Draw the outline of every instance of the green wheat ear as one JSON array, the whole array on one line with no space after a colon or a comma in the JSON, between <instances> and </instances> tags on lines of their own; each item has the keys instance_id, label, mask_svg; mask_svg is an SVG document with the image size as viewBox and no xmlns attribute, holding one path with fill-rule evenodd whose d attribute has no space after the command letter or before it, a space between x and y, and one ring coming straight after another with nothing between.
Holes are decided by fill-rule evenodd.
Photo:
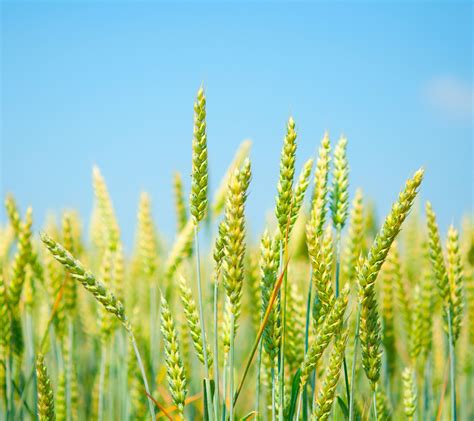
<instances>
[{"instance_id":1,"label":"green wheat ear","mask_svg":"<svg viewBox=\"0 0 474 421\"><path fill-rule=\"evenodd\" d=\"M10 322L11 317L7 299L6 288L2 274L0 272L0 358L6 355L5 352L8 347L9 347L11 334L11 320ZM3 385L0 386L3 387Z\"/></svg>"},{"instance_id":2,"label":"green wheat ear","mask_svg":"<svg viewBox=\"0 0 474 421\"><path fill-rule=\"evenodd\" d=\"M438 225L436 221L436 215L433 210L430 202L426 202L426 210L428 233L430 256L430 258L436 279L439 292L445 306L448 307L450 304L450 287L448 275L444 259Z\"/></svg>"},{"instance_id":3,"label":"green wheat ear","mask_svg":"<svg viewBox=\"0 0 474 421\"><path fill-rule=\"evenodd\" d=\"M280 162L280 175L277 188L278 192L276 202L276 215L280 232L282 238L286 238L287 227L289 220L291 211L293 196L293 186L295 169L296 139L297 135L295 129L295 123L292 117L290 117L287 124L287 132L285 136Z\"/></svg>"},{"instance_id":4,"label":"green wheat ear","mask_svg":"<svg viewBox=\"0 0 474 421\"><path fill-rule=\"evenodd\" d=\"M38 389L38 414L40 421L54 421L56 418L55 414L54 397L53 391L50 378L42 355L38 355L36 361L36 369Z\"/></svg>"},{"instance_id":5,"label":"green wheat ear","mask_svg":"<svg viewBox=\"0 0 474 421\"><path fill-rule=\"evenodd\" d=\"M206 216L208 205L208 199L207 195L208 185L208 161L207 146L206 123L206 99L202 86L198 91L196 101L194 105L194 130L192 146L192 179L190 199L190 212L196 225Z\"/></svg>"},{"instance_id":6,"label":"green wheat ear","mask_svg":"<svg viewBox=\"0 0 474 421\"><path fill-rule=\"evenodd\" d=\"M175 172L173 178L173 187L175 206L176 223L177 227L177 233L179 233L183 230L186 225L188 218L184 193L183 182L181 174L179 172Z\"/></svg>"},{"instance_id":7,"label":"green wheat ear","mask_svg":"<svg viewBox=\"0 0 474 421\"><path fill-rule=\"evenodd\" d=\"M314 305L315 311L315 318L316 326L319 326L334 305L335 297L332 281L333 251L332 253L333 243L332 230L330 226L327 226L324 236L320 242L316 244L316 247L308 247L311 261L313 269L312 278L316 292L318 301L318 306Z\"/></svg>"},{"instance_id":8,"label":"green wheat ear","mask_svg":"<svg viewBox=\"0 0 474 421\"><path fill-rule=\"evenodd\" d=\"M461 263L459 259L459 251L457 243L457 232L453 229L449 229L447 242L448 254L449 272L444 258L438 226L436 220L436 215L432 208L431 204L427 201L426 206L426 210L428 233L428 239L430 258L438 289L443 305L445 328L448 333L448 319L451 312L453 330L452 335L452 340L454 345L459 334L460 324L460 316L462 313L462 270Z\"/></svg>"},{"instance_id":9,"label":"green wheat ear","mask_svg":"<svg viewBox=\"0 0 474 421\"><path fill-rule=\"evenodd\" d=\"M463 269L463 265L461 257L459 242L459 236L457 230L451 225L448 230L446 246L448 268L447 266L451 295L452 314L453 330L453 340L456 342L459 337L461 329L462 317L464 306L463 286L464 280Z\"/></svg>"},{"instance_id":10,"label":"green wheat ear","mask_svg":"<svg viewBox=\"0 0 474 421\"><path fill-rule=\"evenodd\" d=\"M77 260L61 245L55 241L45 233L41 233L41 239L49 251L57 261L63 265L70 273L73 278L80 282L108 312L116 316L126 329L127 331L131 332L131 326L125 314L124 308L121 302L117 299L113 293L109 292L103 284L97 280L93 274L85 269L81 262Z\"/></svg>"},{"instance_id":11,"label":"green wheat ear","mask_svg":"<svg viewBox=\"0 0 474 421\"><path fill-rule=\"evenodd\" d=\"M263 317L266 311L277 279L277 275L279 264L279 241L270 237L266 230L262 236L260 250L260 269L261 277L260 284L262 300L261 316ZM269 355L271 367L275 365L280 345L281 337L280 302L278 298L270 313L263 334L263 342L266 353Z\"/></svg>"},{"instance_id":12,"label":"green wheat ear","mask_svg":"<svg viewBox=\"0 0 474 421\"><path fill-rule=\"evenodd\" d=\"M316 337L310 346L302 364L301 363L300 390L302 390L308 380L309 375L316 366L330 342L333 336L335 336L340 330L344 320L344 314L348 303L349 285L346 285L341 292L341 295L336 299L334 304L330 311L324 319L322 324L317 331Z\"/></svg>"},{"instance_id":13,"label":"green wheat ear","mask_svg":"<svg viewBox=\"0 0 474 421\"><path fill-rule=\"evenodd\" d=\"M218 230L218 234L216 238L214 246L213 255L215 275L216 282L218 282L219 277L221 273L222 265L224 257L224 250L227 233L226 230L226 224L224 219L219 223Z\"/></svg>"},{"instance_id":14,"label":"green wheat ear","mask_svg":"<svg viewBox=\"0 0 474 421\"><path fill-rule=\"evenodd\" d=\"M213 201L212 210L213 208L213 216L216 217L221 214L224 208L226 200L228 188L228 184L230 179L236 168L240 168L245 160L249 155L252 143L250 140L244 140L239 146L238 150L237 150L233 159L220 183L220 184L214 196Z\"/></svg>"},{"instance_id":15,"label":"green wheat ear","mask_svg":"<svg viewBox=\"0 0 474 421\"><path fill-rule=\"evenodd\" d=\"M68 212L64 212L62 220L62 234L64 245L64 247L72 253L75 253L76 248L73 230L72 219L72 215ZM65 285L65 292L64 290L65 298L66 309L69 315L72 315L76 308L77 304L77 285L75 281L69 277L68 278Z\"/></svg>"},{"instance_id":16,"label":"green wheat ear","mask_svg":"<svg viewBox=\"0 0 474 421\"><path fill-rule=\"evenodd\" d=\"M202 333L198 310L192 292L183 276L179 276L179 282L180 296L183 306L184 314L192 340L195 349L202 364L205 365L205 360L202 339ZM206 356L207 354L207 366L212 368L213 358L211 350L207 343Z\"/></svg>"},{"instance_id":17,"label":"green wheat ear","mask_svg":"<svg viewBox=\"0 0 474 421\"><path fill-rule=\"evenodd\" d=\"M305 197L305 194L309 184L311 172L313 167L313 160L309 159L303 166L296 185L294 190L290 212L290 225L288 229L288 236L289 236L294 226L297 219Z\"/></svg>"},{"instance_id":18,"label":"green wheat ear","mask_svg":"<svg viewBox=\"0 0 474 421\"><path fill-rule=\"evenodd\" d=\"M161 294L161 329L165 346L166 361L168 385L173 399L173 403L177 406L180 419L184 419L184 409L187 392L187 381L186 379L178 342L178 336L172 316L167 302L163 294Z\"/></svg>"},{"instance_id":19,"label":"green wheat ear","mask_svg":"<svg viewBox=\"0 0 474 421\"><path fill-rule=\"evenodd\" d=\"M5 207L8 218L16 236L18 236L20 232L21 219L17 204L12 194L8 194L5 200Z\"/></svg>"},{"instance_id":20,"label":"green wheat ear","mask_svg":"<svg viewBox=\"0 0 474 421\"><path fill-rule=\"evenodd\" d=\"M337 386L345 353L345 348L348 336L347 330L340 333L336 340L330 357L329 364L323 383L322 388L319 394L316 405L314 408L313 417L319 421L324 421L328 419L330 415L334 400Z\"/></svg>"},{"instance_id":21,"label":"green wheat ear","mask_svg":"<svg viewBox=\"0 0 474 421\"><path fill-rule=\"evenodd\" d=\"M149 280L153 278L157 269L159 256L159 248L156 228L153 220L151 204L151 199L148 193L142 192L140 196L138 215L138 256L139 256L145 277Z\"/></svg>"},{"instance_id":22,"label":"green wheat ear","mask_svg":"<svg viewBox=\"0 0 474 421\"><path fill-rule=\"evenodd\" d=\"M398 199L394 204L381 229L377 235L366 259L361 258L358 267L359 300L360 306L360 338L362 350L362 362L368 379L375 390L380 375L381 361L381 328L377 305L375 289L375 282L392 244L399 232L403 223L411 208L423 178L424 171L420 169L406 183L405 187L399 195Z\"/></svg>"},{"instance_id":23,"label":"green wheat ear","mask_svg":"<svg viewBox=\"0 0 474 421\"><path fill-rule=\"evenodd\" d=\"M344 258L345 264L343 268L344 272L344 281L351 283L353 282L356 276L356 269L358 258L362 250L364 232L363 201L363 195L361 190L357 188L352 204L350 215L350 220L348 230L348 236L346 245Z\"/></svg>"},{"instance_id":24,"label":"green wheat ear","mask_svg":"<svg viewBox=\"0 0 474 421\"><path fill-rule=\"evenodd\" d=\"M104 178L101 173L98 167L94 165L93 172L93 185L96 203L98 209L103 231L107 239L107 244L112 251L116 251L120 242L120 231L110 195Z\"/></svg>"},{"instance_id":25,"label":"green wheat ear","mask_svg":"<svg viewBox=\"0 0 474 421\"><path fill-rule=\"evenodd\" d=\"M20 222L18 237L18 248L13 260L11 268L11 280L8 293L11 306L14 307L19 304L26 276L27 266L31 259L32 249L31 243L32 229L32 209L28 208L23 222Z\"/></svg>"},{"instance_id":26,"label":"green wheat ear","mask_svg":"<svg viewBox=\"0 0 474 421\"><path fill-rule=\"evenodd\" d=\"M413 420L414 415L416 411L417 397L414 378L414 374L413 370L407 367L402 371L403 395L404 413L409 420Z\"/></svg>"},{"instance_id":27,"label":"green wheat ear","mask_svg":"<svg viewBox=\"0 0 474 421\"><path fill-rule=\"evenodd\" d=\"M339 231L344 227L347 218L348 208L348 183L349 168L346 153L347 143L347 139L342 136L336 146L334 153L334 159L333 182L331 193L331 203L330 205L334 227Z\"/></svg>"},{"instance_id":28,"label":"green wheat ear","mask_svg":"<svg viewBox=\"0 0 474 421\"><path fill-rule=\"evenodd\" d=\"M224 243L224 256L222 267L224 286L231 305L231 311L235 318L236 325L240 314L242 293L242 289L244 278L245 235L245 220L244 211L248 188L251 176L250 161L246 159L241 169L236 169L229 182L229 188L225 211L225 231L226 235Z\"/></svg>"},{"instance_id":29,"label":"green wheat ear","mask_svg":"<svg viewBox=\"0 0 474 421\"><path fill-rule=\"evenodd\" d=\"M330 142L328 133L325 133L320 145L314 180L314 190L311 205L310 219L307 225L307 233L308 241L313 241L322 235L323 230L326 219L327 209L328 178L329 174L330 154Z\"/></svg>"}]
</instances>

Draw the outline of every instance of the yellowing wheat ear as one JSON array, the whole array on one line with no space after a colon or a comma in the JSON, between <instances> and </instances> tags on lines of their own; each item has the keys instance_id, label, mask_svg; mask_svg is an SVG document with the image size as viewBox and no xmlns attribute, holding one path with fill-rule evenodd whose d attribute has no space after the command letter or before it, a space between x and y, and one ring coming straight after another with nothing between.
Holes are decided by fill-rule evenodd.
<instances>
[{"instance_id":1,"label":"yellowing wheat ear","mask_svg":"<svg viewBox=\"0 0 474 421\"><path fill-rule=\"evenodd\" d=\"M244 140L240 145L238 149L221 182L214 196L213 203L213 213L215 218L220 215L224 208L227 196L228 186L229 180L232 175L236 169L241 167L244 161L249 155L252 142L249 140Z\"/></svg>"}]
</instances>

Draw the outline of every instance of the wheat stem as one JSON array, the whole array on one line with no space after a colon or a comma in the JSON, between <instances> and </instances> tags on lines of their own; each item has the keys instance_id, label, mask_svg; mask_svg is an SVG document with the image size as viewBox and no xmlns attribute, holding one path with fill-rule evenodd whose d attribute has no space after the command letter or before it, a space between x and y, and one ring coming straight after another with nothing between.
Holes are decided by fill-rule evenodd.
<instances>
[{"instance_id":1,"label":"wheat stem","mask_svg":"<svg viewBox=\"0 0 474 421\"><path fill-rule=\"evenodd\" d=\"M102 421L103 417L104 405L104 387L105 375L107 360L107 344L102 342L101 351L101 357L99 373L99 380L98 403L98 421Z\"/></svg>"},{"instance_id":2,"label":"wheat stem","mask_svg":"<svg viewBox=\"0 0 474 421\"><path fill-rule=\"evenodd\" d=\"M374 416L374 420L377 421L378 419L377 407L376 396L376 390L377 386L375 386L373 392L373 404Z\"/></svg>"},{"instance_id":3,"label":"wheat stem","mask_svg":"<svg viewBox=\"0 0 474 421\"><path fill-rule=\"evenodd\" d=\"M304 348L304 356L306 356L308 350L310 321L311 320L312 286L313 285L312 278L312 272L313 274L311 263L310 268L309 285L307 298L306 311L305 333ZM303 411L303 417L306 421L307 417L307 407L308 403L307 401L308 397L307 388L307 384L305 384L303 391L302 397ZM298 405L298 415L296 419L299 420L300 402Z\"/></svg>"},{"instance_id":4,"label":"wheat stem","mask_svg":"<svg viewBox=\"0 0 474 421\"><path fill-rule=\"evenodd\" d=\"M275 389L275 368L273 363L271 370L272 391L272 421L275 421L276 419L276 408Z\"/></svg>"},{"instance_id":5,"label":"wheat stem","mask_svg":"<svg viewBox=\"0 0 474 421\"><path fill-rule=\"evenodd\" d=\"M449 351L450 389L451 397L451 415L452 421L457 421L457 409L456 394L455 371L455 358L454 345L453 330L451 310L449 308L447 313L448 319L448 329Z\"/></svg>"},{"instance_id":6,"label":"wheat stem","mask_svg":"<svg viewBox=\"0 0 474 421\"><path fill-rule=\"evenodd\" d=\"M288 275L287 271L285 271L284 276L283 283L283 287L281 293L283 295L282 310L282 327L280 347L279 352L280 352L279 357L279 385L280 389L279 400L279 420L283 421L284 405L284 398L285 358L286 318L287 291ZM280 243L280 264L283 264L283 252L285 255L285 261L287 261L287 244L286 240L283 247L283 240Z\"/></svg>"},{"instance_id":7,"label":"wheat stem","mask_svg":"<svg viewBox=\"0 0 474 421\"><path fill-rule=\"evenodd\" d=\"M218 332L218 276L217 274L214 284L213 313L214 311L214 379L215 387L214 400L214 404L215 420L218 421L219 419L219 404L220 400L219 379L219 360L218 339L219 337Z\"/></svg>"},{"instance_id":8,"label":"wheat stem","mask_svg":"<svg viewBox=\"0 0 474 421\"><path fill-rule=\"evenodd\" d=\"M235 315L233 311L231 314L231 322L230 345L230 364L229 371L230 369L229 382L229 386L230 394L229 392L230 400L230 409L229 413L230 419L232 421L234 420L234 408L235 402L233 398L234 394L234 358L235 348L234 344L235 340Z\"/></svg>"},{"instance_id":9,"label":"wheat stem","mask_svg":"<svg viewBox=\"0 0 474 421\"><path fill-rule=\"evenodd\" d=\"M340 265L341 233L341 229L337 227L336 231L335 248L336 250L335 255L336 263L335 286L335 297L337 298L339 295L340 270ZM350 403L350 386L348 378L348 373L346 359L344 355L343 362L343 366L345 386L346 390L347 402Z\"/></svg>"},{"instance_id":10,"label":"wheat stem","mask_svg":"<svg viewBox=\"0 0 474 421\"><path fill-rule=\"evenodd\" d=\"M68 345L68 350L69 354L66 363L67 364L66 371L66 417L67 421L70 421L72 418L72 413L71 409L72 403L71 387L72 379L72 357L71 353L73 352L73 335L74 333L72 320L70 319L68 323L68 339L67 337Z\"/></svg>"},{"instance_id":11,"label":"wheat stem","mask_svg":"<svg viewBox=\"0 0 474 421\"><path fill-rule=\"evenodd\" d=\"M260 342L258 354L257 359L257 365L256 386L256 407L257 419L260 419L260 399L261 377L261 370L262 360L263 346L263 342Z\"/></svg>"},{"instance_id":12,"label":"wheat stem","mask_svg":"<svg viewBox=\"0 0 474 421\"><path fill-rule=\"evenodd\" d=\"M148 399L148 404L151 420L155 421L155 417L154 404L151 398L150 399L151 394L142 360L135 338L132 332L129 332L130 340L131 340L134 351L140 371L145 389Z\"/></svg>"},{"instance_id":13,"label":"wheat stem","mask_svg":"<svg viewBox=\"0 0 474 421\"><path fill-rule=\"evenodd\" d=\"M200 318L201 334L201 338L204 358L205 378L204 380L205 384L208 410L210 411L212 407L211 389L210 385L209 374L208 358L207 353L207 345L204 320L203 301L202 295L201 274L200 256L199 243L198 226L197 223L194 226L194 231L196 258L196 271L197 275L198 297L199 314Z\"/></svg>"},{"instance_id":14,"label":"wheat stem","mask_svg":"<svg viewBox=\"0 0 474 421\"><path fill-rule=\"evenodd\" d=\"M356 371L357 355L357 351L359 338L360 320L360 303L358 306L356 318L356 327L354 337L354 343L353 358L351 372L350 387L351 385L349 404L349 421L354 421L354 401L355 385L354 387Z\"/></svg>"},{"instance_id":15,"label":"wheat stem","mask_svg":"<svg viewBox=\"0 0 474 421\"><path fill-rule=\"evenodd\" d=\"M14 413L14 396L12 384L13 379L12 374L12 366L11 368L12 359L11 346L9 346L9 350L5 361L6 365L6 388L7 410L7 421L13 419Z\"/></svg>"}]
</instances>

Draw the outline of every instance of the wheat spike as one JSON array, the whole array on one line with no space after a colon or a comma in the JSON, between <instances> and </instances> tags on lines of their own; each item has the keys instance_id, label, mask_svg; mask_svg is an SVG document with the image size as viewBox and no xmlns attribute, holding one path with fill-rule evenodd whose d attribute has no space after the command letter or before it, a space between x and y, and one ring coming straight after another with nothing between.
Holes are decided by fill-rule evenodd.
<instances>
[{"instance_id":1,"label":"wheat spike","mask_svg":"<svg viewBox=\"0 0 474 421\"><path fill-rule=\"evenodd\" d=\"M187 383L179 348L177 331L167 302L163 294L161 296L161 329L163 336L165 348L168 385L175 405L177 406L180 419L184 419L184 409L187 392Z\"/></svg>"},{"instance_id":2,"label":"wheat spike","mask_svg":"<svg viewBox=\"0 0 474 421\"><path fill-rule=\"evenodd\" d=\"M208 199L207 195L208 185L208 162L206 124L206 98L202 86L198 91L196 101L194 105L194 128L192 148L192 179L190 199L190 212L196 225L207 215Z\"/></svg>"},{"instance_id":3,"label":"wheat spike","mask_svg":"<svg viewBox=\"0 0 474 421\"><path fill-rule=\"evenodd\" d=\"M54 396L50 378L42 355L38 355L36 361L36 369L38 389L38 416L41 421L54 421L56 418L55 413Z\"/></svg>"}]
</instances>

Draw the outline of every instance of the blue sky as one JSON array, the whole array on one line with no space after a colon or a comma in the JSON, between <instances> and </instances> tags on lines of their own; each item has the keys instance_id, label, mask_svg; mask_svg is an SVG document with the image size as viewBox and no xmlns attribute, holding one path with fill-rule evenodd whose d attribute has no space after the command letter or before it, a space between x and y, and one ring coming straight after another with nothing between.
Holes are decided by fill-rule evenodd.
<instances>
[{"instance_id":1,"label":"blue sky","mask_svg":"<svg viewBox=\"0 0 474 421\"><path fill-rule=\"evenodd\" d=\"M202 82L208 98L208 130L211 186L217 186L239 143L246 138L252 139L253 180L248 205L249 224L259 231L274 203L280 150L287 118L293 114L299 131L298 165L314 154L325 129L335 141L341 132L349 138L348 154L351 166L351 190L360 185L367 196L376 200L381 217L387 212L406 178L422 165L427 169L421 197L431 200L442 224L458 223L462 215L473 209L473 99L473 7L471 3L345 2L290 3L280 2L211 3L91 2L2 2L1 7L1 192L13 191L22 207L32 204L38 221L42 221L48 211L76 207L88 218L92 202L91 174L94 163L99 166L108 183L127 244L132 243L137 202L141 189L152 195L157 223L166 235L173 236L174 222L171 183L173 171L181 171L189 187L194 95Z\"/></svg>"}]
</instances>

